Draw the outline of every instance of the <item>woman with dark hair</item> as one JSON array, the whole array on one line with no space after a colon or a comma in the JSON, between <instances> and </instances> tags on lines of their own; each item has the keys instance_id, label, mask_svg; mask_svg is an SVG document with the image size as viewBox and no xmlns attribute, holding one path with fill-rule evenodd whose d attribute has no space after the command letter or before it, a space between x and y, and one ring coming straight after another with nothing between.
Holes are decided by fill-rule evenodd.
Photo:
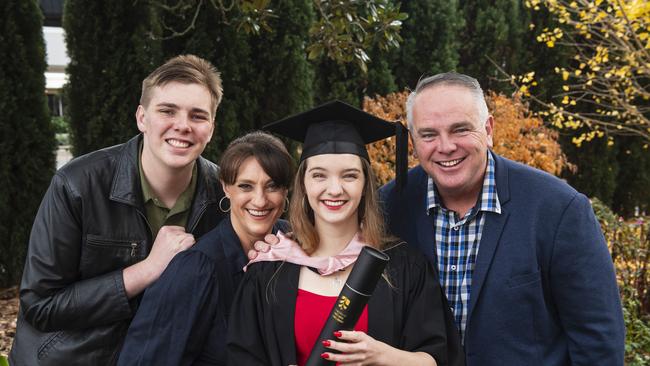
<instances>
[{"instance_id":1,"label":"woman with dark hair","mask_svg":"<svg viewBox=\"0 0 650 366\"><path fill-rule=\"evenodd\" d=\"M278 231L276 222L286 207L288 189L294 174L293 161L280 139L262 132L253 132L234 140L222 155L219 176L226 197L218 204L222 211L231 213L217 227L205 235L190 249L175 256L160 278L146 290L139 308L130 326L119 360L119 365L225 365L225 341L228 315L233 297L243 274L242 269L246 264L246 253L257 240L261 240L266 234Z\"/></svg>"},{"instance_id":2,"label":"woman with dark hair","mask_svg":"<svg viewBox=\"0 0 650 366\"><path fill-rule=\"evenodd\" d=\"M384 273L353 331L337 331L321 343L327 348L319 357L343 365L447 365L449 359L458 360L460 348L448 347L448 342L457 342L455 330L446 326L449 315L439 284L427 259L400 240L385 233L375 182L365 144L394 135L396 126L341 102L332 102L268 126L268 130L304 142L300 164L294 183L289 212L295 241L279 233L280 242L267 253L258 253L255 263L251 263L233 302L228 339L228 360L230 365L304 365L363 246L368 245L384 251L391 258Z\"/></svg>"}]
</instances>

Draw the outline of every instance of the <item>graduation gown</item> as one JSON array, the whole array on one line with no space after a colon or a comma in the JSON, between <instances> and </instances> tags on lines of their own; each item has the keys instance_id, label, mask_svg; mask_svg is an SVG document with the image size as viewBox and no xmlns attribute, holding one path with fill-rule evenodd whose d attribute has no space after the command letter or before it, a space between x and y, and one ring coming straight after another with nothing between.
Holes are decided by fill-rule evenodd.
<instances>
[{"instance_id":1,"label":"graduation gown","mask_svg":"<svg viewBox=\"0 0 650 366\"><path fill-rule=\"evenodd\" d=\"M445 306L439 284L434 275L433 269L425 257L403 242L385 251L391 257L385 272L390 282L382 277L368 304L368 334L375 339L402 350L428 353L441 365L447 365L447 329L445 319ZM235 296L231 309L227 351L229 365L265 365L284 366L296 364L296 354L294 328L294 316L298 285L300 266L284 262L259 262L250 266Z\"/></svg>"},{"instance_id":2,"label":"graduation gown","mask_svg":"<svg viewBox=\"0 0 650 366\"><path fill-rule=\"evenodd\" d=\"M167 365L171 366L188 365L225 365L225 348L228 313L235 292L243 275L242 269L248 260L228 217L211 231L203 236L192 248L176 255L158 280L145 291L139 308L129 328L120 356L118 365ZM280 229L285 229L286 223L279 222Z\"/></svg>"}]
</instances>

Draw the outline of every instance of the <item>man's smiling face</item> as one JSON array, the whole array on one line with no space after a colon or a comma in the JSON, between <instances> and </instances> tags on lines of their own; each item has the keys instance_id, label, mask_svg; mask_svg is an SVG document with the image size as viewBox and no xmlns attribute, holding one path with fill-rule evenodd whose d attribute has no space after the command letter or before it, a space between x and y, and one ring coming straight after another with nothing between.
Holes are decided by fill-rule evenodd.
<instances>
[{"instance_id":1,"label":"man's smiling face","mask_svg":"<svg viewBox=\"0 0 650 366\"><path fill-rule=\"evenodd\" d=\"M470 90L461 86L441 84L424 89L416 97L412 110L412 129L411 133L416 153L422 167L433 179L439 192L443 196L477 195L481 188L487 161L487 149L492 146L492 135L493 121L491 115L484 120L480 120L477 100Z\"/></svg>"},{"instance_id":2,"label":"man's smiling face","mask_svg":"<svg viewBox=\"0 0 650 366\"><path fill-rule=\"evenodd\" d=\"M203 151L211 139L214 128L214 117L211 112L211 97L207 88L198 84L185 84L177 82L171 82L164 85L153 88L151 98L147 106L140 105L136 114L139 130L144 134L143 163L151 164L153 169L181 169L191 165Z\"/></svg>"}]
</instances>

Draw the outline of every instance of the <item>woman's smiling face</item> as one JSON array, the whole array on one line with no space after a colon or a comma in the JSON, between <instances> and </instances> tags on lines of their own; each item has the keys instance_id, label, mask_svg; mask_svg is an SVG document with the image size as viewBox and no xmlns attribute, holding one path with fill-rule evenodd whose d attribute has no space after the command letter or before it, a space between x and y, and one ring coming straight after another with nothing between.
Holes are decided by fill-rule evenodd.
<instances>
[{"instance_id":1,"label":"woman's smiling face","mask_svg":"<svg viewBox=\"0 0 650 366\"><path fill-rule=\"evenodd\" d=\"M273 225L283 212L287 190L276 185L254 157L250 157L241 164L234 185L223 185L226 196L230 199L231 215L231 221L234 229L243 244L247 245L261 239L272 230Z\"/></svg>"},{"instance_id":2,"label":"woman's smiling face","mask_svg":"<svg viewBox=\"0 0 650 366\"><path fill-rule=\"evenodd\" d=\"M304 179L305 192L314 214L315 224L321 222L330 224L345 223L352 219L358 220L358 209L363 193L365 178L360 157L352 154L324 154L311 157L306 160L307 166Z\"/></svg>"}]
</instances>

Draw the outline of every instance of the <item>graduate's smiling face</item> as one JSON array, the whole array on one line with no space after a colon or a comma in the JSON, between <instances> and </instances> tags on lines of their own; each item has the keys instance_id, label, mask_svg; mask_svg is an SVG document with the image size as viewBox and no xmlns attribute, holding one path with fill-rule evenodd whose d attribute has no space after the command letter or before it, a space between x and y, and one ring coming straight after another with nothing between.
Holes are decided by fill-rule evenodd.
<instances>
[{"instance_id":1,"label":"graduate's smiling face","mask_svg":"<svg viewBox=\"0 0 650 366\"><path fill-rule=\"evenodd\" d=\"M307 163L304 180L305 191L310 206L314 213L315 226L320 223L333 224L347 223L351 220L358 220L358 211L365 183L365 178L360 157L352 154L323 154L310 157L304 162Z\"/></svg>"},{"instance_id":2,"label":"graduate's smiling face","mask_svg":"<svg viewBox=\"0 0 650 366\"><path fill-rule=\"evenodd\" d=\"M230 201L231 222L240 240L245 247L253 244L255 240L260 240L267 234L271 232L273 225L283 212L287 189L279 186L273 181L254 157L248 157L239 168L235 182L231 185L223 184L223 188L226 196Z\"/></svg>"}]
</instances>

